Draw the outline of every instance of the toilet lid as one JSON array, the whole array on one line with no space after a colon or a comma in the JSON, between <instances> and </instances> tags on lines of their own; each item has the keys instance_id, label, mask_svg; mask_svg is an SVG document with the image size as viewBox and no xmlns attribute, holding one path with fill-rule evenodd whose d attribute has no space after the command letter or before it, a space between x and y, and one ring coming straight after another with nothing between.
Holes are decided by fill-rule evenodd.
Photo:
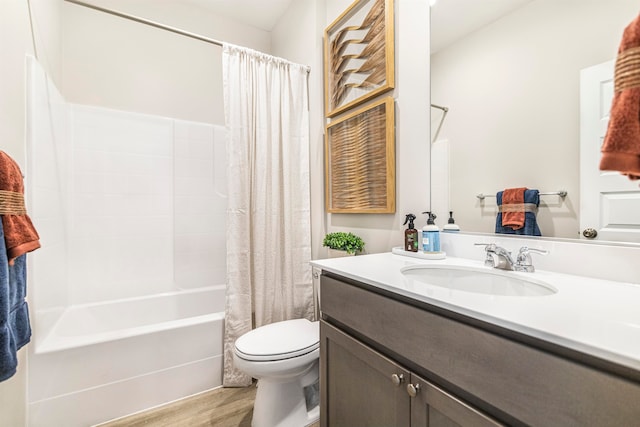
<instances>
[{"instance_id":1,"label":"toilet lid","mask_svg":"<svg viewBox=\"0 0 640 427\"><path fill-rule=\"evenodd\" d=\"M306 354L319 347L319 322L310 322L306 319L295 319L269 324L255 329L243 335L237 339L235 344L236 354L243 359L259 361L272 361L286 359Z\"/></svg>"}]
</instances>

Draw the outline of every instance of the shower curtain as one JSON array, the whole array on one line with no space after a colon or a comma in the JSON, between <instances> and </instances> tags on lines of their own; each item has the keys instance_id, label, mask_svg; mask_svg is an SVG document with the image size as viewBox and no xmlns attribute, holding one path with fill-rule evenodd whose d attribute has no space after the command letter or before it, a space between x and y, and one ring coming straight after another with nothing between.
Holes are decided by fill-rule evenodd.
<instances>
[{"instance_id":1,"label":"shower curtain","mask_svg":"<svg viewBox=\"0 0 640 427\"><path fill-rule=\"evenodd\" d=\"M313 314L311 268L309 264L311 254L309 155L308 68L252 50L227 44L223 45L223 74L225 117L227 132L227 178L229 183L227 217L227 278L224 349L224 386L245 386L251 384L251 378L233 367L233 347L236 339L253 328L277 321L304 317L311 318Z\"/></svg>"}]
</instances>

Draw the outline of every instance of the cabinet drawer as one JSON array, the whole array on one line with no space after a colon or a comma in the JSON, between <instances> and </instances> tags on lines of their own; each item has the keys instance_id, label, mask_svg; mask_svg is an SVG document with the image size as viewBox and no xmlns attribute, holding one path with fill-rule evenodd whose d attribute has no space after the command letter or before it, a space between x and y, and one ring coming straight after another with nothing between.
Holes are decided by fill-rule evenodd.
<instances>
[{"instance_id":1,"label":"cabinet drawer","mask_svg":"<svg viewBox=\"0 0 640 427\"><path fill-rule=\"evenodd\" d=\"M321 283L321 310L326 321L344 326L369 339L377 349L405 359L421 369L420 373L434 380L441 379L461 390L476 403L480 401L483 409L508 422L518 421L530 425L594 426L615 425L637 425L640 415L640 385L634 382L508 339L429 311L323 275Z\"/></svg>"}]
</instances>

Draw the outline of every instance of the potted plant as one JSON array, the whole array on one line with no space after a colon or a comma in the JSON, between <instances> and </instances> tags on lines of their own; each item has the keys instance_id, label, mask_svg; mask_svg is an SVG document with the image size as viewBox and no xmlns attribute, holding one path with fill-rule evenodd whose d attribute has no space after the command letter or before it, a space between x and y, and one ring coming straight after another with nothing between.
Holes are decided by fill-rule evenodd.
<instances>
[{"instance_id":1,"label":"potted plant","mask_svg":"<svg viewBox=\"0 0 640 427\"><path fill-rule=\"evenodd\" d=\"M350 232L334 232L326 234L326 235L323 241L323 246L328 247L329 258L332 258L344 256L351 256L363 250L365 243L360 237Z\"/></svg>"}]
</instances>

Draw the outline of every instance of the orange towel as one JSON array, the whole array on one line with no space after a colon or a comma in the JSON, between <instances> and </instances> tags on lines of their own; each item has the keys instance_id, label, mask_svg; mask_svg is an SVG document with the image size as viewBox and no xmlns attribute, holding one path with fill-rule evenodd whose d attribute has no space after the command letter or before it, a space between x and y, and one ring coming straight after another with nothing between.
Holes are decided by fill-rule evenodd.
<instances>
[{"instance_id":1,"label":"orange towel","mask_svg":"<svg viewBox=\"0 0 640 427\"><path fill-rule=\"evenodd\" d=\"M39 236L26 212L24 201L24 186L22 174L16 162L4 152L0 151L0 214L2 218L2 223L9 264L13 265L14 260L25 253L32 251L40 247Z\"/></svg>"},{"instance_id":2,"label":"orange towel","mask_svg":"<svg viewBox=\"0 0 640 427\"><path fill-rule=\"evenodd\" d=\"M640 179L640 16L638 16L624 30L615 65L614 87L615 91L611 109L607 132L603 143L600 170L609 170L618 171L633 180Z\"/></svg>"},{"instance_id":3,"label":"orange towel","mask_svg":"<svg viewBox=\"0 0 640 427\"><path fill-rule=\"evenodd\" d=\"M525 215L524 202L525 190L528 188L523 187L519 188L504 189L503 193L502 200L502 226L512 228L513 230L517 230L523 228L525 224Z\"/></svg>"}]
</instances>

